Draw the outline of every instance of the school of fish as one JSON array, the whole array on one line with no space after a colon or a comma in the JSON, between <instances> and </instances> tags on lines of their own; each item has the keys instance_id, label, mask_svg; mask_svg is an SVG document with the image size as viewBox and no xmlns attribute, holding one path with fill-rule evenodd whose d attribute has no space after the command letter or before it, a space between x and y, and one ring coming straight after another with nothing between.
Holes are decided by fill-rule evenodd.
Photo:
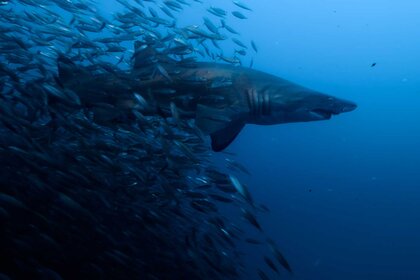
<instances>
[{"instance_id":1,"label":"school of fish","mask_svg":"<svg viewBox=\"0 0 420 280\"><path fill-rule=\"evenodd\" d=\"M146 114L154 99L151 92L136 92L124 79L137 62L145 67L142 73L144 80L171 79L161 60L169 57L185 68L199 60L224 62L238 66L252 52L258 52L255 42L243 43L238 32L227 24L229 20L246 20L253 10L245 3L233 1L236 10L231 11L210 5L204 1L172 0L115 0L118 11L112 14L104 13L92 0L0 0L0 255L0 279L240 279L246 271L239 246L264 246L265 254L259 257L265 266L255 271L255 276L264 279L275 278L293 271L274 241L266 236L258 218L268 208L255 202L246 186L238 178L240 173L250 174L246 168L231 158L226 158L226 166L231 173L222 172L210 159L208 140L192 119L182 117L182 113L174 103L169 104L168 111ZM198 25L178 26L178 14L189 7L200 5L209 12ZM65 82L61 72L87 77L96 83L86 86L82 96ZM128 110L120 110L123 99L114 100L114 88L137 103ZM147 53L149 45L166 55L161 57ZM230 51L220 45L230 40L236 47ZM172 89L161 87L162 94L170 94ZM108 79L98 82L105 73Z\"/></svg>"}]
</instances>

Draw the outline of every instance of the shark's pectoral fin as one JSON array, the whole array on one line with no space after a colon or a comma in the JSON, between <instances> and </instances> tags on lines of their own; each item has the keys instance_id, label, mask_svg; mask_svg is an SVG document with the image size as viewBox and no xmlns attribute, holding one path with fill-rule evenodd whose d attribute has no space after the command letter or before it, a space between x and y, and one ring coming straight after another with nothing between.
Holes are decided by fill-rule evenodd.
<instances>
[{"instance_id":1,"label":"shark's pectoral fin","mask_svg":"<svg viewBox=\"0 0 420 280\"><path fill-rule=\"evenodd\" d=\"M200 104L198 104L196 111L196 125L206 134L212 134L223 129L227 126L233 121L239 119L239 113L230 107L220 108L216 108Z\"/></svg>"},{"instance_id":2,"label":"shark's pectoral fin","mask_svg":"<svg viewBox=\"0 0 420 280\"><path fill-rule=\"evenodd\" d=\"M211 134L211 144L213 151L217 151L216 152L224 150L226 147L230 145L240 132L245 125L245 123L243 122L238 121L228 124L230 125L221 130Z\"/></svg>"},{"instance_id":3,"label":"shark's pectoral fin","mask_svg":"<svg viewBox=\"0 0 420 280\"><path fill-rule=\"evenodd\" d=\"M242 117L240 111L235 109L234 107L219 108L215 108L207 106L200 104L197 105L196 120L196 125L205 133L210 135L212 140L212 149L215 151L220 151L226 148L236 137L244 126L245 122Z\"/></svg>"}]
</instances>

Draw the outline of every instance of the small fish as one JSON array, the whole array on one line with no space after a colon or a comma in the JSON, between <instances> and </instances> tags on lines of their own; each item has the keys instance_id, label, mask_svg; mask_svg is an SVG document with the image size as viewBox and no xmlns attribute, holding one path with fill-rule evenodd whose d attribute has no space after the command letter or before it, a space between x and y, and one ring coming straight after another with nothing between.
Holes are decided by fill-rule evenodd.
<instances>
[{"instance_id":1,"label":"small fish","mask_svg":"<svg viewBox=\"0 0 420 280\"><path fill-rule=\"evenodd\" d=\"M208 39L217 40L224 40L225 38L226 37L218 33L209 33L202 29L201 29L197 26L190 26L186 28L186 29L192 33L193 33L196 35L204 37Z\"/></svg>"},{"instance_id":2,"label":"small fish","mask_svg":"<svg viewBox=\"0 0 420 280\"><path fill-rule=\"evenodd\" d=\"M231 64L241 64L241 61L236 57L229 57L222 55L218 55L219 58L224 61Z\"/></svg>"},{"instance_id":3,"label":"small fish","mask_svg":"<svg viewBox=\"0 0 420 280\"><path fill-rule=\"evenodd\" d=\"M5 206L10 207L10 206L18 208L22 208L22 209L26 208L25 204L14 197L7 194L1 193L0 194L0 205L4 207ZM21 150L19 148L15 147L9 147L9 149L13 150L13 149L17 150L17 149Z\"/></svg>"},{"instance_id":4,"label":"small fish","mask_svg":"<svg viewBox=\"0 0 420 280\"><path fill-rule=\"evenodd\" d=\"M239 46L245 49L247 49L247 46L242 42L240 40L236 38L232 38L232 41Z\"/></svg>"},{"instance_id":5,"label":"small fish","mask_svg":"<svg viewBox=\"0 0 420 280\"><path fill-rule=\"evenodd\" d=\"M250 11L252 11L252 9L245 4L239 1L234 0L233 3L237 6L243 9Z\"/></svg>"},{"instance_id":6,"label":"small fish","mask_svg":"<svg viewBox=\"0 0 420 280\"><path fill-rule=\"evenodd\" d=\"M238 55L246 56L247 53L246 50L242 49L240 50L235 50L235 53L240 54Z\"/></svg>"},{"instance_id":7,"label":"small fish","mask_svg":"<svg viewBox=\"0 0 420 280\"><path fill-rule=\"evenodd\" d=\"M152 22L157 24L158 25L163 25L169 27L175 26L175 21L171 21L158 17L149 17L146 19ZM154 33L149 33L152 34Z\"/></svg>"},{"instance_id":8,"label":"small fish","mask_svg":"<svg viewBox=\"0 0 420 280\"><path fill-rule=\"evenodd\" d=\"M258 50L258 49L254 41L252 39L251 41L251 45L253 49L257 54Z\"/></svg>"},{"instance_id":9,"label":"small fish","mask_svg":"<svg viewBox=\"0 0 420 280\"><path fill-rule=\"evenodd\" d=\"M278 274L279 274L279 270L278 269L272 260L266 256L264 256L264 260L269 267Z\"/></svg>"},{"instance_id":10,"label":"small fish","mask_svg":"<svg viewBox=\"0 0 420 280\"><path fill-rule=\"evenodd\" d=\"M182 6L178 2L170 0L167 0L163 2L169 9L173 10L178 12L179 11L183 9Z\"/></svg>"},{"instance_id":11,"label":"small fish","mask_svg":"<svg viewBox=\"0 0 420 280\"><path fill-rule=\"evenodd\" d=\"M186 1L184 0L175 0L178 2L184 5L189 6L191 5Z\"/></svg>"},{"instance_id":12,"label":"small fish","mask_svg":"<svg viewBox=\"0 0 420 280\"><path fill-rule=\"evenodd\" d=\"M240 12L238 11L233 11L232 14L234 16L237 18L242 19L247 19L247 17Z\"/></svg>"},{"instance_id":13,"label":"small fish","mask_svg":"<svg viewBox=\"0 0 420 280\"><path fill-rule=\"evenodd\" d=\"M262 232L263 231L255 216L250 212L247 210L243 208L242 209L242 213L244 218L252 225L260 231Z\"/></svg>"},{"instance_id":14,"label":"small fish","mask_svg":"<svg viewBox=\"0 0 420 280\"><path fill-rule=\"evenodd\" d=\"M375 62L371 64L371 67L375 67L377 63Z\"/></svg>"},{"instance_id":15,"label":"small fish","mask_svg":"<svg viewBox=\"0 0 420 280\"><path fill-rule=\"evenodd\" d=\"M216 16L224 18L227 14L228 13L224 10L220 8L215 7L211 7L207 9L207 11Z\"/></svg>"},{"instance_id":16,"label":"small fish","mask_svg":"<svg viewBox=\"0 0 420 280\"><path fill-rule=\"evenodd\" d=\"M173 14L168 8L164 6L160 6L160 9L168 16L174 19L175 19L175 16Z\"/></svg>"},{"instance_id":17,"label":"small fish","mask_svg":"<svg viewBox=\"0 0 420 280\"><path fill-rule=\"evenodd\" d=\"M218 43L216 42L218 41L212 40L211 41L212 43L216 48L221 50L222 49Z\"/></svg>"},{"instance_id":18,"label":"small fish","mask_svg":"<svg viewBox=\"0 0 420 280\"><path fill-rule=\"evenodd\" d=\"M151 7L148 8L150 14L151 14L152 17L158 17L158 13L155 11L157 10L155 10Z\"/></svg>"},{"instance_id":19,"label":"small fish","mask_svg":"<svg viewBox=\"0 0 420 280\"><path fill-rule=\"evenodd\" d=\"M170 108L172 116L176 121L178 124L180 121L180 115L178 109L175 104L176 103L172 102L170 104Z\"/></svg>"},{"instance_id":20,"label":"small fish","mask_svg":"<svg viewBox=\"0 0 420 280\"><path fill-rule=\"evenodd\" d=\"M236 189L239 194L241 194L244 199L251 205L253 205L253 200L250 193L246 187L246 186L240 183L238 179L234 176L233 175L229 175L229 179L232 185Z\"/></svg>"},{"instance_id":21,"label":"small fish","mask_svg":"<svg viewBox=\"0 0 420 280\"><path fill-rule=\"evenodd\" d=\"M143 110L147 108L148 107L148 103L147 102L143 97L143 96L138 93L134 93L135 100L137 101L139 105L141 110Z\"/></svg>"},{"instance_id":22,"label":"small fish","mask_svg":"<svg viewBox=\"0 0 420 280\"><path fill-rule=\"evenodd\" d=\"M219 33L218 29L211 21L211 20L206 17L203 18L204 22L204 23L208 30L212 32L217 34Z\"/></svg>"},{"instance_id":23,"label":"small fish","mask_svg":"<svg viewBox=\"0 0 420 280\"><path fill-rule=\"evenodd\" d=\"M156 67L157 71L170 82L172 82L172 79L166 70L161 64L157 64Z\"/></svg>"},{"instance_id":24,"label":"small fish","mask_svg":"<svg viewBox=\"0 0 420 280\"><path fill-rule=\"evenodd\" d=\"M228 31L233 34L239 35L239 32L238 32L234 29L228 25L226 23L223 19L221 20L222 28L224 28Z\"/></svg>"},{"instance_id":25,"label":"small fish","mask_svg":"<svg viewBox=\"0 0 420 280\"><path fill-rule=\"evenodd\" d=\"M267 241L269 244L270 248L272 251L275 257L279 263L281 265L290 273L292 273L292 270L288 262L277 248L273 240L269 239Z\"/></svg>"},{"instance_id":26,"label":"small fish","mask_svg":"<svg viewBox=\"0 0 420 280\"><path fill-rule=\"evenodd\" d=\"M262 280L270 280L268 276L267 276L265 272L259 269L258 270L258 274L261 279Z\"/></svg>"}]
</instances>

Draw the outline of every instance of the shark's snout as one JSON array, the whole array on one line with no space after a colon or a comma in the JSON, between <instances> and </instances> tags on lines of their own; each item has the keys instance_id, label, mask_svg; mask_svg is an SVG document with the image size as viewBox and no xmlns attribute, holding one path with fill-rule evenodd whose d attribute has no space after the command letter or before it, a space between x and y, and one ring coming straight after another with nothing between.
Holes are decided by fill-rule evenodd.
<instances>
[{"instance_id":1,"label":"shark's snout","mask_svg":"<svg viewBox=\"0 0 420 280\"><path fill-rule=\"evenodd\" d=\"M341 109L341 113L350 112L356 109L357 108L357 104L354 103L349 101L346 101L346 102L342 108Z\"/></svg>"},{"instance_id":2,"label":"shark's snout","mask_svg":"<svg viewBox=\"0 0 420 280\"><path fill-rule=\"evenodd\" d=\"M357 106L354 102L343 99L333 97L329 96L331 97L328 97L328 101L324 103L318 103L318 104L323 110L328 111L333 115L337 115L343 113L349 112L354 110L358 107Z\"/></svg>"},{"instance_id":3,"label":"shark's snout","mask_svg":"<svg viewBox=\"0 0 420 280\"><path fill-rule=\"evenodd\" d=\"M352 111L356 109L357 105L354 103L350 101L332 98L333 97L329 97L328 100L329 102L317 104L319 105L315 107L310 110L310 115L313 120L326 120L330 119L333 115L337 115L343 113Z\"/></svg>"}]
</instances>

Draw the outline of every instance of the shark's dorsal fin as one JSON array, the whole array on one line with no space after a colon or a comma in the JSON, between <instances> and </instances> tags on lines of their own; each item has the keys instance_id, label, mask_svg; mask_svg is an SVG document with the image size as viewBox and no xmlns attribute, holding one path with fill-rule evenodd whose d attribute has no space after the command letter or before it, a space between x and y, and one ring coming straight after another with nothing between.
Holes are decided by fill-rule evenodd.
<instances>
[{"instance_id":1,"label":"shark's dorsal fin","mask_svg":"<svg viewBox=\"0 0 420 280\"><path fill-rule=\"evenodd\" d=\"M196 125L206 134L210 135L212 140L212 147L214 151L220 151L226 148L236 137L244 126L246 122L241 118L242 114L235 109L235 107L218 108L214 108L209 106L198 104L196 114Z\"/></svg>"},{"instance_id":2,"label":"shark's dorsal fin","mask_svg":"<svg viewBox=\"0 0 420 280\"><path fill-rule=\"evenodd\" d=\"M134 53L132 57L133 63L133 69L146 68L153 66L165 64L172 64L176 62L167 55L163 53L158 51L154 42L134 41Z\"/></svg>"},{"instance_id":3,"label":"shark's dorsal fin","mask_svg":"<svg viewBox=\"0 0 420 280\"><path fill-rule=\"evenodd\" d=\"M211 144L213 151L217 151L216 152L224 150L226 147L230 145L240 132L246 123L239 121L235 121L230 123L229 124L229 125L223 129L214 133L210 135L211 137Z\"/></svg>"}]
</instances>

